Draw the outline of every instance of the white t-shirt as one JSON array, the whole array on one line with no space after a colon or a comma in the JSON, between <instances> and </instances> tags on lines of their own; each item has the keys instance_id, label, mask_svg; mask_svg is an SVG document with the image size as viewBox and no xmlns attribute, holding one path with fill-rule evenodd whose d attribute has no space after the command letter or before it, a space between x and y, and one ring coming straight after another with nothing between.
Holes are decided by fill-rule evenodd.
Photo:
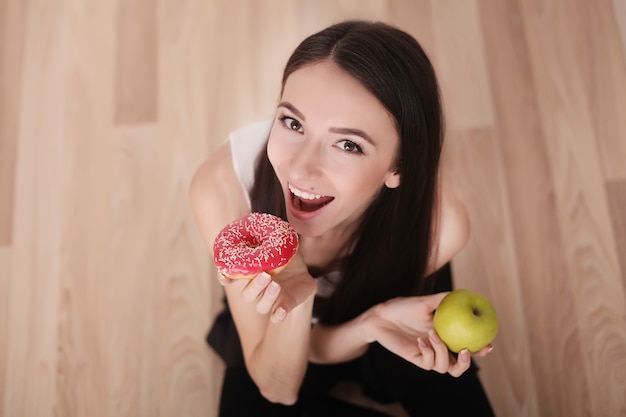
<instances>
[{"instance_id":1,"label":"white t-shirt","mask_svg":"<svg viewBox=\"0 0 626 417\"><path fill-rule=\"evenodd\" d=\"M250 192L254 182L254 172L256 159L262 150L269 136L272 124L272 121L259 121L242 127L230 133L228 137L231 148L232 162L237 176L245 194L248 205L250 208Z\"/></svg>"}]
</instances>

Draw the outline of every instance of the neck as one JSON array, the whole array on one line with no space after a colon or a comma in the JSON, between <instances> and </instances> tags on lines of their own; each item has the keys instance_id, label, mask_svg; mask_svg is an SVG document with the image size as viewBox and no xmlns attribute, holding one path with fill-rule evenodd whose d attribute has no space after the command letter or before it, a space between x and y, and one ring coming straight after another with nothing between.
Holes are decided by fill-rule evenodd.
<instances>
[{"instance_id":1,"label":"neck","mask_svg":"<svg viewBox=\"0 0 626 417\"><path fill-rule=\"evenodd\" d=\"M299 249L307 266L325 270L335 262L348 255L351 249L349 243L350 235L342 235L338 236L335 232L316 237L311 237L301 236L300 239Z\"/></svg>"}]
</instances>

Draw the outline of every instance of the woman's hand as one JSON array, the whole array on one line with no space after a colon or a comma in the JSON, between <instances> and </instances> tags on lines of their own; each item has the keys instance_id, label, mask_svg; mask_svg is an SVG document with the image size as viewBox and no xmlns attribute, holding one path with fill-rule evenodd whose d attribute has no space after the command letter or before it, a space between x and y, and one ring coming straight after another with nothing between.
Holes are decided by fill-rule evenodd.
<instances>
[{"instance_id":1,"label":"woman's hand","mask_svg":"<svg viewBox=\"0 0 626 417\"><path fill-rule=\"evenodd\" d=\"M317 288L315 280L309 275L300 255L296 254L284 271L273 277L264 272L249 280L235 280L227 278L218 273L218 279L221 285L226 286L236 285L240 287L239 293L243 301L248 304L255 304L256 311L262 315L271 314L270 318L272 322L277 323L282 321L292 309L298 306L310 297L315 295Z\"/></svg>"},{"instance_id":2,"label":"woman's hand","mask_svg":"<svg viewBox=\"0 0 626 417\"><path fill-rule=\"evenodd\" d=\"M461 351L456 358L452 355L433 329L433 312L447 293L440 293L426 296L395 298L372 308L362 316L361 325L366 335L372 342L376 341L392 352L421 368L427 370L433 370L440 373L448 373L453 376L457 377L463 374L470 366L470 353L466 350ZM491 350L493 346L489 345L473 355L478 356L486 356Z\"/></svg>"}]
</instances>

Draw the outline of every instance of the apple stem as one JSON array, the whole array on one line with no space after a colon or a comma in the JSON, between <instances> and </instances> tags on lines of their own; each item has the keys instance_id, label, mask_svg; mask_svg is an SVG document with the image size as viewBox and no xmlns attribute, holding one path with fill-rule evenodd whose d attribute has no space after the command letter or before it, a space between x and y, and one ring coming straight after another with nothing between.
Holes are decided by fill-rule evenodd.
<instances>
[{"instance_id":1,"label":"apple stem","mask_svg":"<svg viewBox=\"0 0 626 417\"><path fill-rule=\"evenodd\" d=\"M473 314L476 316L480 316L481 314L479 310L479 309L474 307L473 310Z\"/></svg>"}]
</instances>

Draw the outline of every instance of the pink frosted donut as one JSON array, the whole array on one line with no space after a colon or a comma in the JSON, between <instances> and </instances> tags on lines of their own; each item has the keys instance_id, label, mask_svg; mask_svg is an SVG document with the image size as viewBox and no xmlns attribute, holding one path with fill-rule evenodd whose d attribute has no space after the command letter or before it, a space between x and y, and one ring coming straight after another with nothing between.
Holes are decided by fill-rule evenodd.
<instances>
[{"instance_id":1,"label":"pink frosted donut","mask_svg":"<svg viewBox=\"0 0 626 417\"><path fill-rule=\"evenodd\" d=\"M290 224L278 217L265 213L251 213L231 223L222 229L215 239L213 247L214 262L220 273L226 277L233 279L250 279L264 271L272 275L276 275L284 269L298 249L298 235Z\"/></svg>"}]
</instances>

